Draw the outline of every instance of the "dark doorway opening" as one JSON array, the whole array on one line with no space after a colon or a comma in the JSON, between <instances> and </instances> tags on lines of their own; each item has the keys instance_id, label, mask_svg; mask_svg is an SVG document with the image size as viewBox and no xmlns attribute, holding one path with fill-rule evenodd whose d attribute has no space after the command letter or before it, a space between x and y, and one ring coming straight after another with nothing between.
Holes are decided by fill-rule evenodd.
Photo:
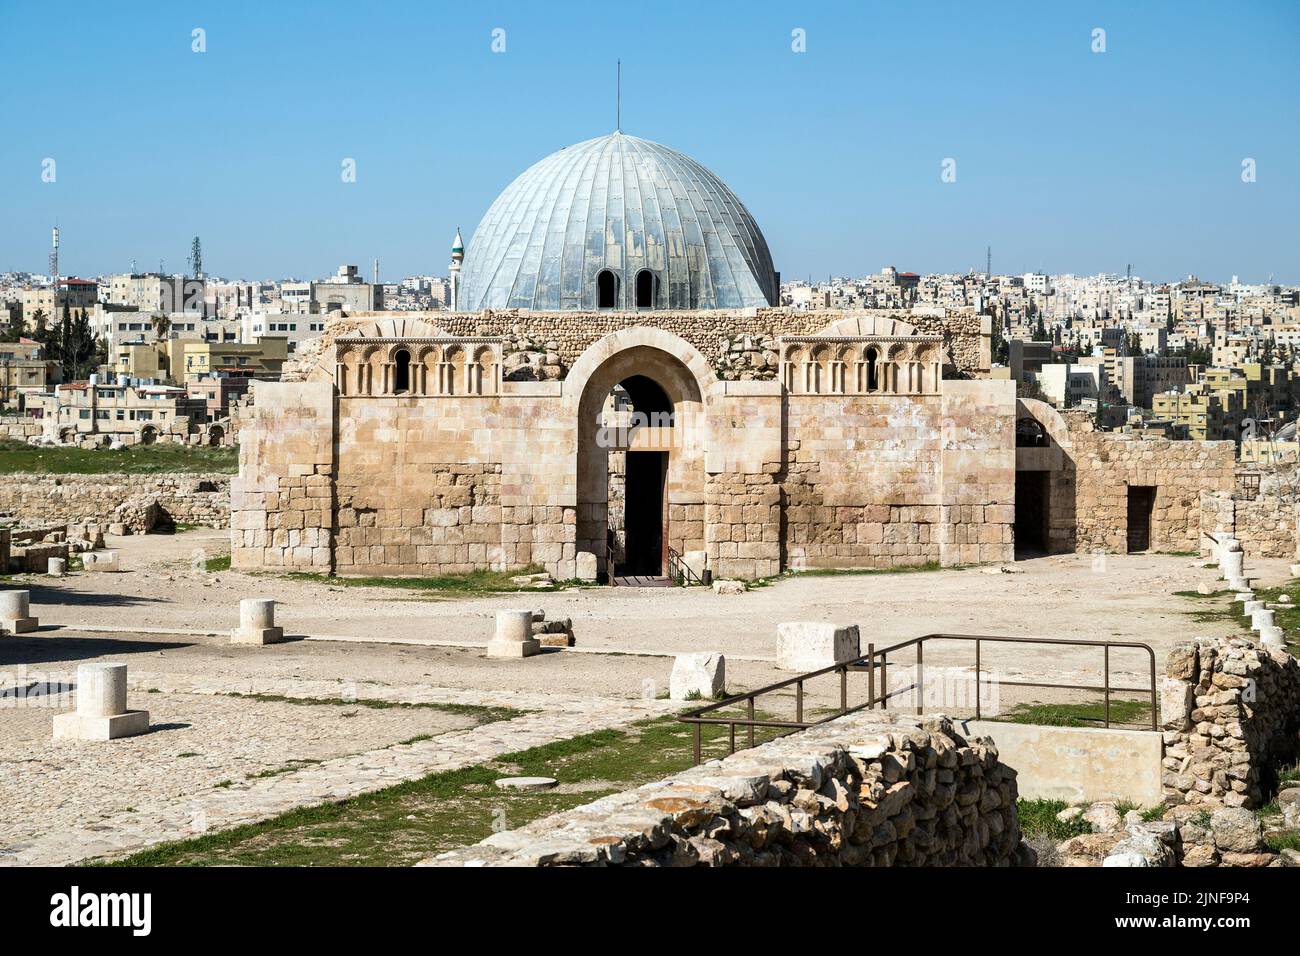
<instances>
[{"instance_id":1,"label":"dark doorway opening","mask_svg":"<svg viewBox=\"0 0 1300 956\"><path fill-rule=\"evenodd\" d=\"M1151 546L1151 520L1154 504L1156 488L1148 486L1130 486L1128 490L1127 509L1127 549L1129 553L1148 551Z\"/></svg>"},{"instance_id":2,"label":"dark doorway opening","mask_svg":"<svg viewBox=\"0 0 1300 956\"><path fill-rule=\"evenodd\" d=\"M618 285L617 278L613 272L608 270L602 270L597 277L597 307L603 309L611 309L616 307L617 303Z\"/></svg>"},{"instance_id":3,"label":"dark doorway opening","mask_svg":"<svg viewBox=\"0 0 1300 956\"><path fill-rule=\"evenodd\" d=\"M409 351L401 348L394 357L394 382L393 389L395 393L410 391L410 369L411 357Z\"/></svg>"},{"instance_id":4,"label":"dark doorway opening","mask_svg":"<svg viewBox=\"0 0 1300 956\"><path fill-rule=\"evenodd\" d=\"M668 452L629 452L626 456L625 512L624 517L625 538L624 561L616 570L617 575L655 577L664 574L665 512L665 492Z\"/></svg>"},{"instance_id":5,"label":"dark doorway opening","mask_svg":"<svg viewBox=\"0 0 1300 956\"><path fill-rule=\"evenodd\" d=\"M1049 553L1050 477L1048 471L1016 471L1014 539L1015 557L1019 559L1045 555Z\"/></svg>"}]
</instances>

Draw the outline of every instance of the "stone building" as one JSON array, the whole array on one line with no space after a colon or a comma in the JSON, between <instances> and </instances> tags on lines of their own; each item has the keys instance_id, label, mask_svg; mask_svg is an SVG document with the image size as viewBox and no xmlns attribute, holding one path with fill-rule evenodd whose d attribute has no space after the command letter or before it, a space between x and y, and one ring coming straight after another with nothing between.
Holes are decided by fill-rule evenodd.
<instances>
[{"instance_id":1,"label":"stone building","mask_svg":"<svg viewBox=\"0 0 1300 956\"><path fill-rule=\"evenodd\" d=\"M1127 547L1127 483L1164 487L1141 449L1128 469L1093 466L1099 442L1041 403L1017 403L1014 381L990 379L991 317L794 310L772 307L781 283L753 217L719 178L679 153L617 133L554 154L527 171L496 200L466 248L456 312L351 314L328 322L324 336L303 344L280 382L257 382L253 407L241 424L241 469L232 486L232 553L237 569L306 568L348 575L426 575L542 565L559 579L576 577L579 553L593 553L601 572L657 577L693 551L718 578L759 578L790 568L966 564L1013 559L1017 529L1046 548ZM1178 491L1156 491L1145 546L1184 541L1175 523L1189 514ZM1104 497L1097 528L1079 515L1091 495Z\"/></svg>"}]
</instances>

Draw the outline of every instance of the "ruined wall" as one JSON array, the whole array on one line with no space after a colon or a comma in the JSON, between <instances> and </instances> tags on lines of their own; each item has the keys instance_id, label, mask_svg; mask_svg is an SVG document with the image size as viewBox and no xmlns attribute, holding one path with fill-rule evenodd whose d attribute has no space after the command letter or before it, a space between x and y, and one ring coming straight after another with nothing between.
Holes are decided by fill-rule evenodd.
<instances>
[{"instance_id":1,"label":"ruined wall","mask_svg":"<svg viewBox=\"0 0 1300 956\"><path fill-rule=\"evenodd\" d=\"M1068 414L1070 446L1065 449L1065 467L1051 474L1050 532L1053 551L1125 553L1127 548L1129 486L1156 488L1150 525L1151 551L1200 551L1201 491L1231 491L1234 486L1234 442L1179 441L1160 438L1146 439L1128 434L1095 431L1088 415Z\"/></svg>"},{"instance_id":2,"label":"ruined wall","mask_svg":"<svg viewBox=\"0 0 1300 956\"><path fill-rule=\"evenodd\" d=\"M38 519L52 521L120 523L133 532L144 532L169 523L201 524L216 528L228 527L230 519L230 488L232 476L217 474L55 474L0 474L0 511L22 519ZM154 505L162 509L162 514L152 509Z\"/></svg>"},{"instance_id":3,"label":"ruined wall","mask_svg":"<svg viewBox=\"0 0 1300 956\"><path fill-rule=\"evenodd\" d=\"M1295 658L1281 649L1269 650L1244 639L1219 638L1178 645L1169 655L1161 696L1161 718L1165 733L1164 784L1169 801L1256 809L1268 800L1277 781L1270 777L1277 768L1294 762L1300 754L1300 666Z\"/></svg>"},{"instance_id":4,"label":"ruined wall","mask_svg":"<svg viewBox=\"0 0 1300 956\"><path fill-rule=\"evenodd\" d=\"M982 866L1031 864L1034 856L1021 842L1016 809L1016 773L1000 762L996 748L985 738L963 739L948 719L893 717L876 712L851 715L620 794L489 837L480 844L423 861L422 865L564 866Z\"/></svg>"},{"instance_id":5,"label":"ruined wall","mask_svg":"<svg viewBox=\"0 0 1300 956\"><path fill-rule=\"evenodd\" d=\"M11 416L0 416L0 440L23 441L41 435L43 431L42 420L24 416L15 415Z\"/></svg>"},{"instance_id":6,"label":"ruined wall","mask_svg":"<svg viewBox=\"0 0 1300 956\"><path fill-rule=\"evenodd\" d=\"M324 339L305 342L296 364L301 370L314 360L315 350L343 332L363 326L378 317L423 319L451 336L501 336L507 339L504 350L510 368L509 356L531 356L538 378L560 379L588 347L610 332L650 325L678 336L700 351L721 380L769 380L776 377L775 338L780 335L813 335L842 318L855 316L897 318L924 335L942 335L954 377L973 377L988 371L991 363L991 320L988 316L966 315L939 317L884 310L843 311L839 310L802 311L776 308L755 310L656 312L595 312L547 313L510 310L475 313L357 313L331 323ZM525 363L517 358L514 367ZM289 377L298 374L290 367Z\"/></svg>"},{"instance_id":7,"label":"ruined wall","mask_svg":"<svg viewBox=\"0 0 1300 956\"><path fill-rule=\"evenodd\" d=\"M1297 547L1297 507L1295 503L1272 497L1261 496L1253 500L1240 499L1233 494L1221 492L1203 492L1200 497L1202 543L1201 554L1210 554L1210 542L1207 536L1213 533L1231 534L1239 540L1248 558L1281 558L1294 559L1300 552Z\"/></svg>"}]
</instances>

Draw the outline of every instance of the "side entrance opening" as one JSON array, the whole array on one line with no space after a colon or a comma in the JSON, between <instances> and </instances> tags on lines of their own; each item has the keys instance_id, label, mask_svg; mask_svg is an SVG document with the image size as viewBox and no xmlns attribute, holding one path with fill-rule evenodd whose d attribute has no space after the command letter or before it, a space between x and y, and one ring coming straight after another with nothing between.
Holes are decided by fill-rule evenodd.
<instances>
[{"instance_id":1,"label":"side entrance opening","mask_svg":"<svg viewBox=\"0 0 1300 956\"><path fill-rule=\"evenodd\" d=\"M1048 522L1050 511L1050 471L1016 471L1014 541L1016 560L1049 554Z\"/></svg>"},{"instance_id":2,"label":"side entrance opening","mask_svg":"<svg viewBox=\"0 0 1300 956\"><path fill-rule=\"evenodd\" d=\"M628 451L626 455L624 514L625 543L623 549L623 562L615 568L618 576L660 577L665 573L665 492L668 458L668 452Z\"/></svg>"},{"instance_id":3,"label":"side entrance opening","mask_svg":"<svg viewBox=\"0 0 1300 956\"><path fill-rule=\"evenodd\" d=\"M1132 553L1146 551L1151 548L1151 521L1155 498L1156 488L1148 486L1129 486L1127 504L1127 552Z\"/></svg>"}]
</instances>

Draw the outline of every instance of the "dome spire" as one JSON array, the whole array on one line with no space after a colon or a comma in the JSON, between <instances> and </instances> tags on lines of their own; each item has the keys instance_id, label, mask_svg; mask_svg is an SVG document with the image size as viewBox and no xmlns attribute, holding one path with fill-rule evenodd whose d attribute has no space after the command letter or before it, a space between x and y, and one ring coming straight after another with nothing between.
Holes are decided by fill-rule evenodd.
<instances>
[{"instance_id":1,"label":"dome spire","mask_svg":"<svg viewBox=\"0 0 1300 956\"><path fill-rule=\"evenodd\" d=\"M616 61L616 132L621 132L621 58Z\"/></svg>"}]
</instances>

